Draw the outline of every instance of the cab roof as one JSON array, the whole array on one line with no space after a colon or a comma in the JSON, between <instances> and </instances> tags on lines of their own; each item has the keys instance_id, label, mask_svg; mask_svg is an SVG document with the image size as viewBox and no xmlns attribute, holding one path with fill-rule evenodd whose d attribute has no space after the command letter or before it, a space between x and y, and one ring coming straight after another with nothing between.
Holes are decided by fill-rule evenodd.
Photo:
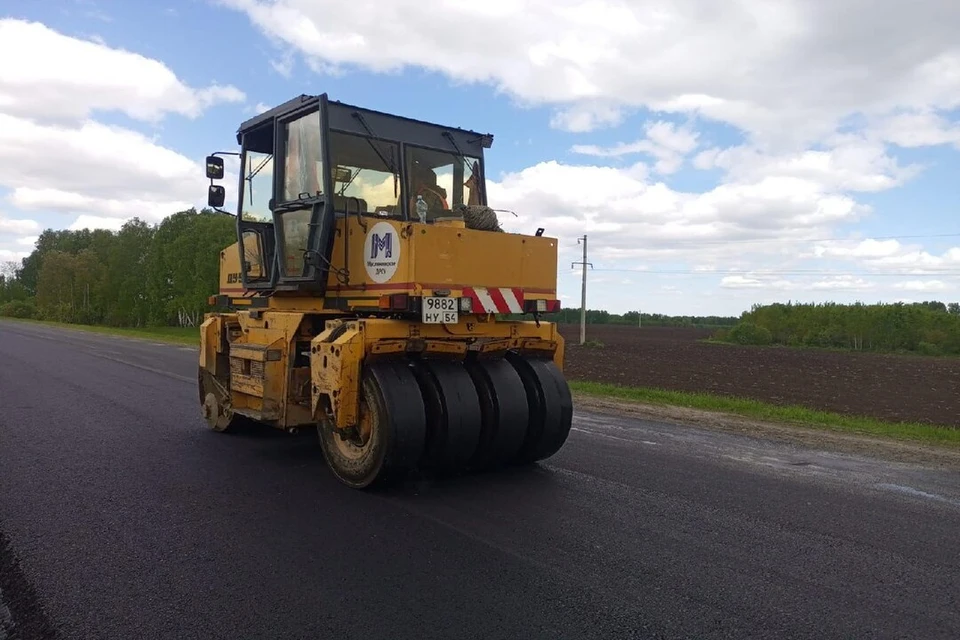
<instances>
[{"instance_id":1,"label":"cab roof","mask_svg":"<svg viewBox=\"0 0 960 640\"><path fill-rule=\"evenodd\" d=\"M447 140L452 139L467 155L479 155L480 150L492 147L493 135L456 127L452 127L348 104L328 99L328 118L330 129L370 136L364 124L368 126L378 138L432 147L449 148ZM327 94L313 95L302 94L241 123L237 131L237 141L241 144L243 134L288 115L300 111L306 112L316 107Z\"/></svg>"}]
</instances>

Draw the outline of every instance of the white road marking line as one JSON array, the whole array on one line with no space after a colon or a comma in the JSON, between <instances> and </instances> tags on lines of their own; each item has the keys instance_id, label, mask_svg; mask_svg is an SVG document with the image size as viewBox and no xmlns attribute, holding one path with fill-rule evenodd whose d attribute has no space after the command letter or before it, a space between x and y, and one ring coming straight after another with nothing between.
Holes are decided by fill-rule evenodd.
<instances>
[{"instance_id":1,"label":"white road marking line","mask_svg":"<svg viewBox=\"0 0 960 640\"><path fill-rule=\"evenodd\" d=\"M879 483L875 485L879 488L895 492L936 501L945 502L953 505L960 506L960 500L954 499L920 490L909 486L890 483Z\"/></svg>"},{"instance_id":2,"label":"white road marking line","mask_svg":"<svg viewBox=\"0 0 960 640\"><path fill-rule=\"evenodd\" d=\"M575 427L571 427L571 431L575 431L601 437L636 444L641 444L657 446L660 444L659 443L643 440L638 440L616 436L595 431Z\"/></svg>"}]
</instances>

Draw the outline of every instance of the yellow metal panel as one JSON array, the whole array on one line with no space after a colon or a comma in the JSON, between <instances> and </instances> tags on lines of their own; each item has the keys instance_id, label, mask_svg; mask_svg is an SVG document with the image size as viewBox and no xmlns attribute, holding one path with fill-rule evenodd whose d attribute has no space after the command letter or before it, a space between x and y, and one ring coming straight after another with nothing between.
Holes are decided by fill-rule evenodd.
<instances>
[{"instance_id":1,"label":"yellow metal panel","mask_svg":"<svg viewBox=\"0 0 960 640\"><path fill-rule=\"evenodd\" d=\"M346 220L338 219L331 264L341 267L345 264L345 255L349 254L346 264L349 270L349 280L346 284L339 281L335 273L331 273L328 282L331 296L340 290L345 297L349 291L364 291L364 296L374 292L386 293L397 290L397 283L410 283L412 255L410 238L414 225L403 221L366 217L361 220L352 215ZM347 228L349 247L345 246L343 233Z\"/></svg>"},{"instance_id":2,"label":"yellow metal panel","mask_svg":"<svg viewBox=\"0 0 960 640\"><path fill-rule=\"evenodd\" d=\"M216 355L220 342L220 335L221 319L216 316L211 316L206 318L200 327L200 335L199 366L208 370L215 375L223 372L217 372L215 368L216 362Z\"/></svg>"},{"instance_id":3,"label":"yellow metal panel","mask_svg":"<svg viewBox=\"0 0 960 640\"><path fill-rule=\"evenodd\" d=\"M328 281L329 295L349 296L350 292L362 291L365 296L407 291L413 293L441 288L460 289L465 286L500 287L516 287L530 290L531 295L555 294L558 247L555 238L491 232L433 224L424 224L366 217L360 221L352 215L348 220L339 219L331 264L343 267L345 254L349 254L349 282L345 284L332 272ZM345 247L343 232L346 227L350 248Z\"/></svg>"},{"instance_id":4,"label":"yellow metal panel","mask_svg":"<svg viewBox=\"0 0 960 640\"><path fill-rule=\"evenodd\" d=\"M286 405L285 394L287 378L286 371L287 340L281 337L267 344L235 343L231 345L230 356L231 371L230 380L231 391L238 393L262 398L259 419L268 420L277 420L282 419Z\"/></svg>"},{"instance_id":5,"label":"yellow metal panel","mask_svg":"<svg viewBox=\"0 0 960 640\"><path fill-rule=\"evenodd\" d=\"M438 224L424 224L369 217L350 216L336 221L327 297L345 299L350 307L376 308L379 295L402 292L420 295L438 289L451 289L454 295L460 295L463 287L508 287L524 289L525 298L556 298L558 245L555 238L482 231ZM239 244L235 243L221 252L220 293L234 298L230 304L249 306L249 301L236 297L244 292L240 278ZM270 309L336 313L336 308L327 308L322 297L292 293L278 292L268 300Z\"/></svg>"},{"instance_id":6,"label":"yellow metal panel","mask_svg":"<svg viewBox=\"0 0 960 640\"><path fill-rule=\"evenodd\" d=\"M349 329L338 335L334 334L335 329L327 329L312 340L310 361L313 384L312 405L313 414L319 422L332 413L337 426L343 428L356 424L359 395L359 382L364 348L362 331L358 328Z\"/></svg>"},{"instance_id":7,"label":"yellow metal panel","mask_svg":"<svg viewBox=\"0 0 960 640\"><path fill-rule=\"evenodd\" d=\"M230 349L230 354L232 358L239 358L263 363L268 360L276 360L280 359L280 351L276 350L270 351L266 345L243 343L234 343Z\"/></svg>"},{"instance_id":8,"label":"yellow metal panel","mask_svg":"<svg viewBox=\"0 0 960 640\"><path fill-rule=\"evenodd\" d=\"M240 243L236 242L220 251L219 282L219 293L222 295L235 295L243 292L242 286L239 244Z\"/></svg>"},{"instance_id":9,"label":"yellow metal panel","mask_svg":"<svg viewBox=\"0 0 960 640\"><path fill-rule=\"evenodd\" d=\"M418 228L414 234L414 249L415 255L413 279L428 288L442 288L438 285L456 288L461 285L488 287L515 287L540 291L556 291L557 243L556 239L427 225Z\"/></svg>"}]
</instances>

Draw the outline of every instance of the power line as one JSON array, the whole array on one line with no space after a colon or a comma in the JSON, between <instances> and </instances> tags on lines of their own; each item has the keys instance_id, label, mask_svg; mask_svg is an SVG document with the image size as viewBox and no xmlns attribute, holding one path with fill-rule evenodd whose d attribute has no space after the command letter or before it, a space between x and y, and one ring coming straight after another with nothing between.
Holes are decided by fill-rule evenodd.
<instances>
[{"instance_id":1,"label":"power line","mask_svg":"<svg viewBox=\"0 0 960 640\"><path fill-rule=\"evenodd\" d=\"M922 239L939 238L960 237L960 232L954 233L928 234L872 236L867 238L796 238L775 236L771 237L720 240L694 239L684 240L680 239L670 240L662 240L652 239L652 243L659 246L716 245L780 242L806 243L825 242L839 242L876 240Z\"/></svg>"},{"instance_id":2,"label":"power line","mask_svg":"<svg viewBox=\"0 0 960 640\"><path fill-rule=\"evenodd\" d=\"M929 270L925 273L882 272L807 270L705 270L679 269L625 269L595 268L594 271L667 275L692 275L705 276L728 275L760 276L787 275L799 276L806 275L831 276L895 277L955 276L960 276L960 270Z\"/></svg>"}]
</instances>

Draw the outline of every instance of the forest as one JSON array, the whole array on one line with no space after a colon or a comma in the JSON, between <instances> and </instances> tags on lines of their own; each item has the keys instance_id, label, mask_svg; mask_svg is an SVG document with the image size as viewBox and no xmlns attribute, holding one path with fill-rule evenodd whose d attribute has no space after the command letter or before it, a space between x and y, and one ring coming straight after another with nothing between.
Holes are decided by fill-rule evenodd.
<instances>
[{"instance_id":1,"label":"forest","mask_svg":"<svg viewBox=\"0 0 960 640\"><path fill-rule=\"evenodd\" d=\"M39 236L34 251L19 264L6 264L0 277L0 315L84 324L98 324L123 327L166 326L195 326L209 308L208 296L217 292L219 279L219 251L236 240L235 218L208 210L191 209L171 215L155 226L136 218L128 222L117 232L106 230L46 230Z\"/></svg>"},{"instance_id":2,"label":"forest","mask_svg":"<svg viewBox=\"0 0 960 640\"><path fill-rule=\"evenodd\" d=\"M781 303L765 305L755 305L741 316L740 320L733 328L717 331L713 338L740 344L806 346L885 352L916 352L933 355L942 354L960 354L960 304L954 302L926 301L921 303L855 304L820 303L814 304Z\"/></svg>"},{"instance_id":3,"label":"forest","mask_svg":"<svg viewBox=\"0 0 960 640\"><path fill-rule=\"evenodd\" d=\"M585 323L591 325L615 325L710 328L733 327L739 319L735 316L673 316L655 313L643 313L632 311L621 314L616 314L608 311L588 308L585 315ZM574 308L562 308L557 312L543 315L542 319L549 322L555 322L563 324L580 324L580 307ZM519 319L522 316L508 316L511 318L515 317Z\"/></svg>"}]
</instances>

